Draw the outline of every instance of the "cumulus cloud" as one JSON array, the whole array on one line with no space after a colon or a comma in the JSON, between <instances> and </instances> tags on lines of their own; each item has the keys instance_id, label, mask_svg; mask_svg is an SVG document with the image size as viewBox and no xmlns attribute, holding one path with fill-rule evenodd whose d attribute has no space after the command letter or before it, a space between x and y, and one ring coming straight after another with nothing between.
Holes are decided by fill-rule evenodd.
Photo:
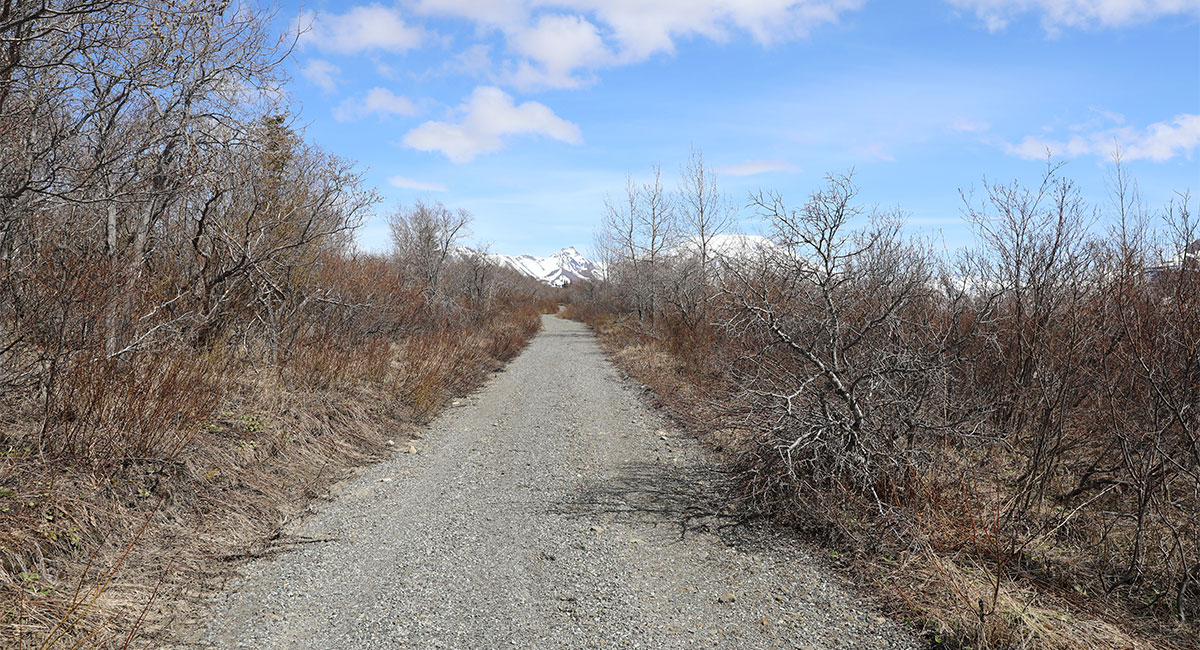
<instances>
[{"instance_id":1,"label":"cumulus cloud","mask_svg":"<svg viewBox=\"0 0 1200 650\"><path fill-rule=\"evenodd\" d=\"M322 50L345 55L377 50L396 53L413 49L421 45L426 39L426 33L422 28L410 26L405 22L398 9L372 4L352 8L344 14L316 14L306 11L301 22L312 26L302 37L302 43Z\"/></svg>"},{"instance_id":2,"label":"cumulus cloud","mask_svg":"<svg viewBox=\"0 0 1200 650\"><path fill-rule=\"evenodd\" d=\"M800 172L800 168L784 160L750 160L736 164L717 168L717 173L732 176L749 176L761 174L780 172Z\"/></svg>"},{"instance_id":3,"label":"cumulus cloud","mask_svg":"<svg viewBox=\"0 0 1200 650\"><path fill-rule=\"evenodd\" d=\"M577 16L547 14L541 16L532 27L518 31L509 37L510 47L527 60L521 61L512 77L513 83L522 88L552 87L557 88L570 88L579 86L584 82L573 75L576 69L588 70L609 64L614 58L604 42L596 26L583 17Z\"/></svg>"},{"instance_id":4,"label":"cumulus cloud","mask_svg":"<svg viewBox=\"0 0 1200 650\"><path fill-rule=\"evenodd\" d=\"M375 87L368 91L364 96L348 98L339 104L334 110L334 118L338 121L350 121L359 119L372 115L383 117L394 115L411 116L418 113L416 106L407 98L397 95L385 88Z\"/></svg>"},{"instance_id":5,"label":"cumulus cloud","mask_svg":"<svg viewBox=\"0 0 1200 650\"><path fill-rule=\"evenodd\" d=\"M552 0L551 4L570 10L591 13L610 30L624 58L629 61L641 60L657 52L673 52L676 39L696 36L720 40L727 38L734 29L744 31L763 44L807 35L815 27L837 21L842 13L861 8L866 0L661 0L654 2L639 0Z\"/></svg>"},{"instance_id":6,"label":"cumulus cloud","mask_svg":"<svg viewBox=\"0 0 1200 650\"><path fill-rule=\"evenodd\" d=\"M434 121L425 122L405 135L404 144L420 151L439 151L455 163L466 163L480 155L501 150L507 137L525 135L540 135L571 144L582 144L582 136L578 126L555 115L552 110L540 103L531 101L517 105L511 96L496 87L482 86L475 89L469 100L457 109L462 118L457 123Z\"/></svg>"},{"instance_id":7,"label":"cumulus cloud","mask_svg":"<svg viewBox=\"0 0 1200 650\"><path fill-rule=\"evenodd\" d=\"M413 4L414 11L423 14L468 18L484 26L505 29L514 29L526 23L533 3L531 0L488 0L484 3L477 0L416 0Z\"/></svg>"},{"instance_id":8,"label":"cumulus cloud","mask_svg":"<svg viewBox=\"0 0 1200 650\"><path fill-rule=\"evenodd\" d=\"M948 0L951 4L960 9L972 12L992 31L1003 30L1015 17L1032 12L1039 15L1043 26L1048 32L1057 32L1063 28L1122 27L1149 21L1164 17L1190 14L1194 16L1200 15L1200 0Z\"/></svg>"},{"instance_id":9,"label":"cumulus cloud","mask_svg":"<svg viewBox=\"0 0 1200 650\"><path fill-rule=\"evenodd\" d=\"M1124 160L1130 161L1142 159L1163 162L1180 155L1190 158L1200 145L1200 114L1182 114L1170 120L1154 123L1142 130L1127 126L1122 126L1078 134L1064 140L1038 136L1028 136L1017 143L1006 143L1002 146L1009 154L1028 159L1044 159L1048 154L1057 157L1110 156L1118 146Z\"/></svg>"},{"instance_id":10,"label":"cumulus cloud","mask_svg":"<svg viewBox=\"0 0 1200 650\"><path fill-rule=\"evenodd\" d=\"M438 192L444 192L449 191L447 187L443 185L409 178L397 175L389 178L388 183L394 187L419 191Z\"/></svg>"},{"instance_id":11,"label":"cumulus cloud","mask_svg":"<svg viewBox=\"0 0 1200 650\"><path fill-rule=\"evenodd\" d=\"M335 91L341 71L339 67L321 59L310 59L300 70L301 75L306 79L328 93Z\"/></svg>"},{"instance_id":12,"label":"cumulus cloud","mask_svg":"<svg viewBox=\"0 0 1200 650\"><path fill-rule=\"evenodd\" d=\"M504 34L512 59L504 63L505 80L519 88L575 88L592 80L588 73L611 66L638 63L657 53L673 53L677 40L695 37L724 40L740 30L764 45L803 36L820 25L836 22L843 13L861 8L866 0L631 0L494 0L484 3L473 0L417 0L411 7L419 14L465 18L485 30L498 30Z\"/></svg>"}]
</instances>

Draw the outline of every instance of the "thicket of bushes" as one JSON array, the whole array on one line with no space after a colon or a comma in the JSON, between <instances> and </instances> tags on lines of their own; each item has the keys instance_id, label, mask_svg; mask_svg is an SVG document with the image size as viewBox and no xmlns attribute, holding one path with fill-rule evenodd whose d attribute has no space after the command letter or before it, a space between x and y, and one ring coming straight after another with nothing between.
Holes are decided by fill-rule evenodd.
<instances>
[{"instance_id":1,"label":"thicket of bushes","mask_svg":"<svg viewBox=\"0 0 1200 650\"><path fill-rule=\"evenodd\" d=\"M356 251L352 233L377 202L350 164L307 143L288 121L278 73L290 45L270 33L271 16L249 5L168 0L52 0L0 4L0 493L0 645L23 647L121 647L136 629L186 611L170 601L219 571L216 560L254 552L344 468L386 454L386 440L400 437L517 353L540 326L539 314L552 309L538 284L488 265L484 256L456 249L469 217L437 205L418 205L392 216L394 252L384 256Z\"/></svg>"},{"instance_id":2,"label":"thicket of bushes","mask_svg":"<svg viewBox=\"0 0 1200 650\"><path fill-rule=\"evenodd\" d=\"M769 243L727 257L710 248L722 238L696 224L728 222L729 209L711 180L696 183L702 160L695 154L679 193L665 192L660 181L631 187L599 239L609 258L607 282L572 286L569 314L593 324L608 340L618 361L649 383L673 411L730 454L740 470L746 505L785 519L831 544L839 563L855 557L859 572L942 645L977 648L1129 648L1159 644L1193 648L1200 630L1200 249L1198 227L1186 194L1160 211L1146 209L1118 161L1110 181L1111 206L1087 206L1074 184L1053 165L1034 187L998 183L964 199L964 215L977 234L974 247L948 256L905 234L896 216L868 211L856 204L853 179L835 175L799 206L767 192L750 197L769 234Z\"/></svg>"}]
</instances>

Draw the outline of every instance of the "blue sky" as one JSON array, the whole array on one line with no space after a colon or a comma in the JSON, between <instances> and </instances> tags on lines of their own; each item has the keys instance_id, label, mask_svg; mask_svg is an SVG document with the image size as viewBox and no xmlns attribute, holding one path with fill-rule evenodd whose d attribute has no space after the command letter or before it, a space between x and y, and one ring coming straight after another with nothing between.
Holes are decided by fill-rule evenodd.
<instances>
[{"instance_id":1,"label":"blue sky","mask_svg":"<svg viewBox=\"0 0 1200 650\"><path fill-rule=\"evenodd\" d=\"M755 189L777 189L797 204L830 172L855 171L864 203L905 211L910 229L938 235L951 247L969 242L958 191L991 180L1037 181L1049 147L1095 203L1103 203L1105 168L1115 140L1149 204L1163 204L1179 191L1200 189L1200 0L414 0L360 4L317 0L282 4L279 19L308 26L291 62L290 101L312 140L328 150L359 162L385 201L359 234L363 248L386 249L386 213L415 199L438 200L474 213L473 240L490 243L494 252L546 254L569 245L589 247L607 195L621 193L626 173L643 178L656 163L672 181L694 145L718 172L720 186L740 204ZM747 211L742 229L751 233L759 226Z\"/></svg>"}]
</instances>

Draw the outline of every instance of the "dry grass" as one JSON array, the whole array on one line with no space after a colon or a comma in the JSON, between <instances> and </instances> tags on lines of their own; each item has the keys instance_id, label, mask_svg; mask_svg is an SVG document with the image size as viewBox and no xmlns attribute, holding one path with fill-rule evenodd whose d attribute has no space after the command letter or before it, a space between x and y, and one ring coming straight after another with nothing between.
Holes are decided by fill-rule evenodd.
<instances>
[{"instance_id":1,"label":"dry grass","mask_svg":"<svg viewBox=\"0 0 1200 650\"><path fill-rule=\"evenodd\" d=\"M469 392L521 349L541 326L537 315L547 307L518 301L487 316L485 328L444 328L391 341L377 336L354 346L330 345L328 341L301 341L281 369L264 368L214 355L164 359L74 375L63 382L65 397L51 416L54 446L47 443L33 406L14 415L0 466L0 646L18 648L126 647L137 634L158 640L171 625L187 625L196 598L219 584L235 561L280 549L282 528L351 468L383 458L391 449L386 441L412 435L452 397Z\"/></svg>"},{"instance_id":2,"label":"dry grass","mask_svg":"<svg viewBox=\"0 0 1200 650\"><path fill-rule=\"evenodd\" d=\"M988 568L961 564L951 558L931 552L916 552L902 558L886 575L891 593L907 604L908 611L927 632L932 642L940 647L999 648L1019 648L1057 650L1148 650L1156 645L1129 632L1117 622L1106 620L1094 611L1080 611L1067 600L1046 595L1030 585L1013 580L1004 580L997 590L994 576Z\"/></svg>"},{"instance_id":3,"label":"dry grass","mask_svg":"<svg viewBox=\"0 0 1200 650\"><path fill-rule=\"evenodd\" d=\"M1004 559L1004 541L995 537L994 503L947 497L946 486L926 484L926 494L909 497L922 506L903 515L881 517L852 494L801 494L777 473L764 472L759 450L763 442L755 431L740 426L742 407L719 379L720 351L690 339L682 346L659 323L651 330L631 317L616 317L586 305L570 305L565 314L591 324L614 362L651 388L666 412L737 467L753 466L756 479L747 481L745 504L805 533L828 550L833 565L868 592L881 595L898 614L927 635L934 647L984 650L1102 650L1196 647L1195 627L1167 622L1130 607L1127 600L1094 591L1079 564L1085 556L1087 522L1076 520L1041 538L1014 558ZM973 450L947 444L941 462L961 467L964 475L986 467L999 472L995 460L977 458ZM709 359L697 364L697 356Z\"/></svg>"}]
</instances>

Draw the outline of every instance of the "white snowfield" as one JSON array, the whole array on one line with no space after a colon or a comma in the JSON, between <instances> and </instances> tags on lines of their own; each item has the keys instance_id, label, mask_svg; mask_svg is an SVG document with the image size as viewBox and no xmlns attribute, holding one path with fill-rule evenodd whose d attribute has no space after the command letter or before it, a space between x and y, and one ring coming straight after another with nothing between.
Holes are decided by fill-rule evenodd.
<instances>
[{"instance_id":1,"label":"white snowfield","mask_svg":"<svg viewBox=\"0 0 1200 650\"><path fill-rule=\"evenodd\" d=\"M572 246L563 249L547 257L539 257L527 254L515 256L491 253L486 257L499 266L512 269L553 286L563 286L575 281L601 279L604 275L604 265L589 259ZM713 237L708 244L708 255L711 260L746 261L757 259L762 253L776 247L770 240L762 236L742 234L723 234ZM699 254L700 248L697 240L686 240L672 249L671 255L682 256Z\"/></svg>"},{"instance_id":2,"label":"white snowfield","mask_svg":"<svg viewBox=\"0 0 1200 650\"><path fill-rule=\"evenodd\" d=\"M605 275L605 266L588 258L571 245L547 257L524 255L515 256L491 253L486 256L493 264L515 270L552 286L561 287L573 282L602 279ZM780 262L807 264L800 251L790 250L767 237L751 234L727 233L714 236L707 243L707 257L714 266L725 264L751 264L765 259ZM1160 264L1148 267L1145 271L1151 276L1181 268L1187 263L1200 258L1200 240L1195 240L1173 256L1165 256ZM699 239L692 238L683 241L669 250L668 257L679 262L700 254ZM980 279L955 275L949 278L951 287L974 295L986 288ZM938 292L946 290L939 275L931 278L931 288ZM459 250L466 253L472 250L464 247Z\"/></svg>"},{"instance_id":3,"label":"white snowfield","mask_svg":"<svg viewBox=\"0 0 1200 650\"><path fill-rule=\"evenodd\" d=\"M707 256L714 260L737 261L754 261L764 254L777 250L779 246L766 237L757 235L730 233L714 235L707 241ZM685 240L670 251L675 256L694 255L699 255L701 251L701 242L699 238Z\"/></svg>"},{"instance_id":4,"label":"white snowfield","mask_svg":"<svg viewBox=\"0 0 1200 650\"><path fill-rule=\"evenodd\" d=\"M537 257L530 255L511 256L500 254L489 254L488 258L500 266L510 268L553 286L563 286L575 281L600 279L603 275L603 269L601 265L588 259L572 246L563 249L547 257Z\"/></svg>"}]
</instances>

